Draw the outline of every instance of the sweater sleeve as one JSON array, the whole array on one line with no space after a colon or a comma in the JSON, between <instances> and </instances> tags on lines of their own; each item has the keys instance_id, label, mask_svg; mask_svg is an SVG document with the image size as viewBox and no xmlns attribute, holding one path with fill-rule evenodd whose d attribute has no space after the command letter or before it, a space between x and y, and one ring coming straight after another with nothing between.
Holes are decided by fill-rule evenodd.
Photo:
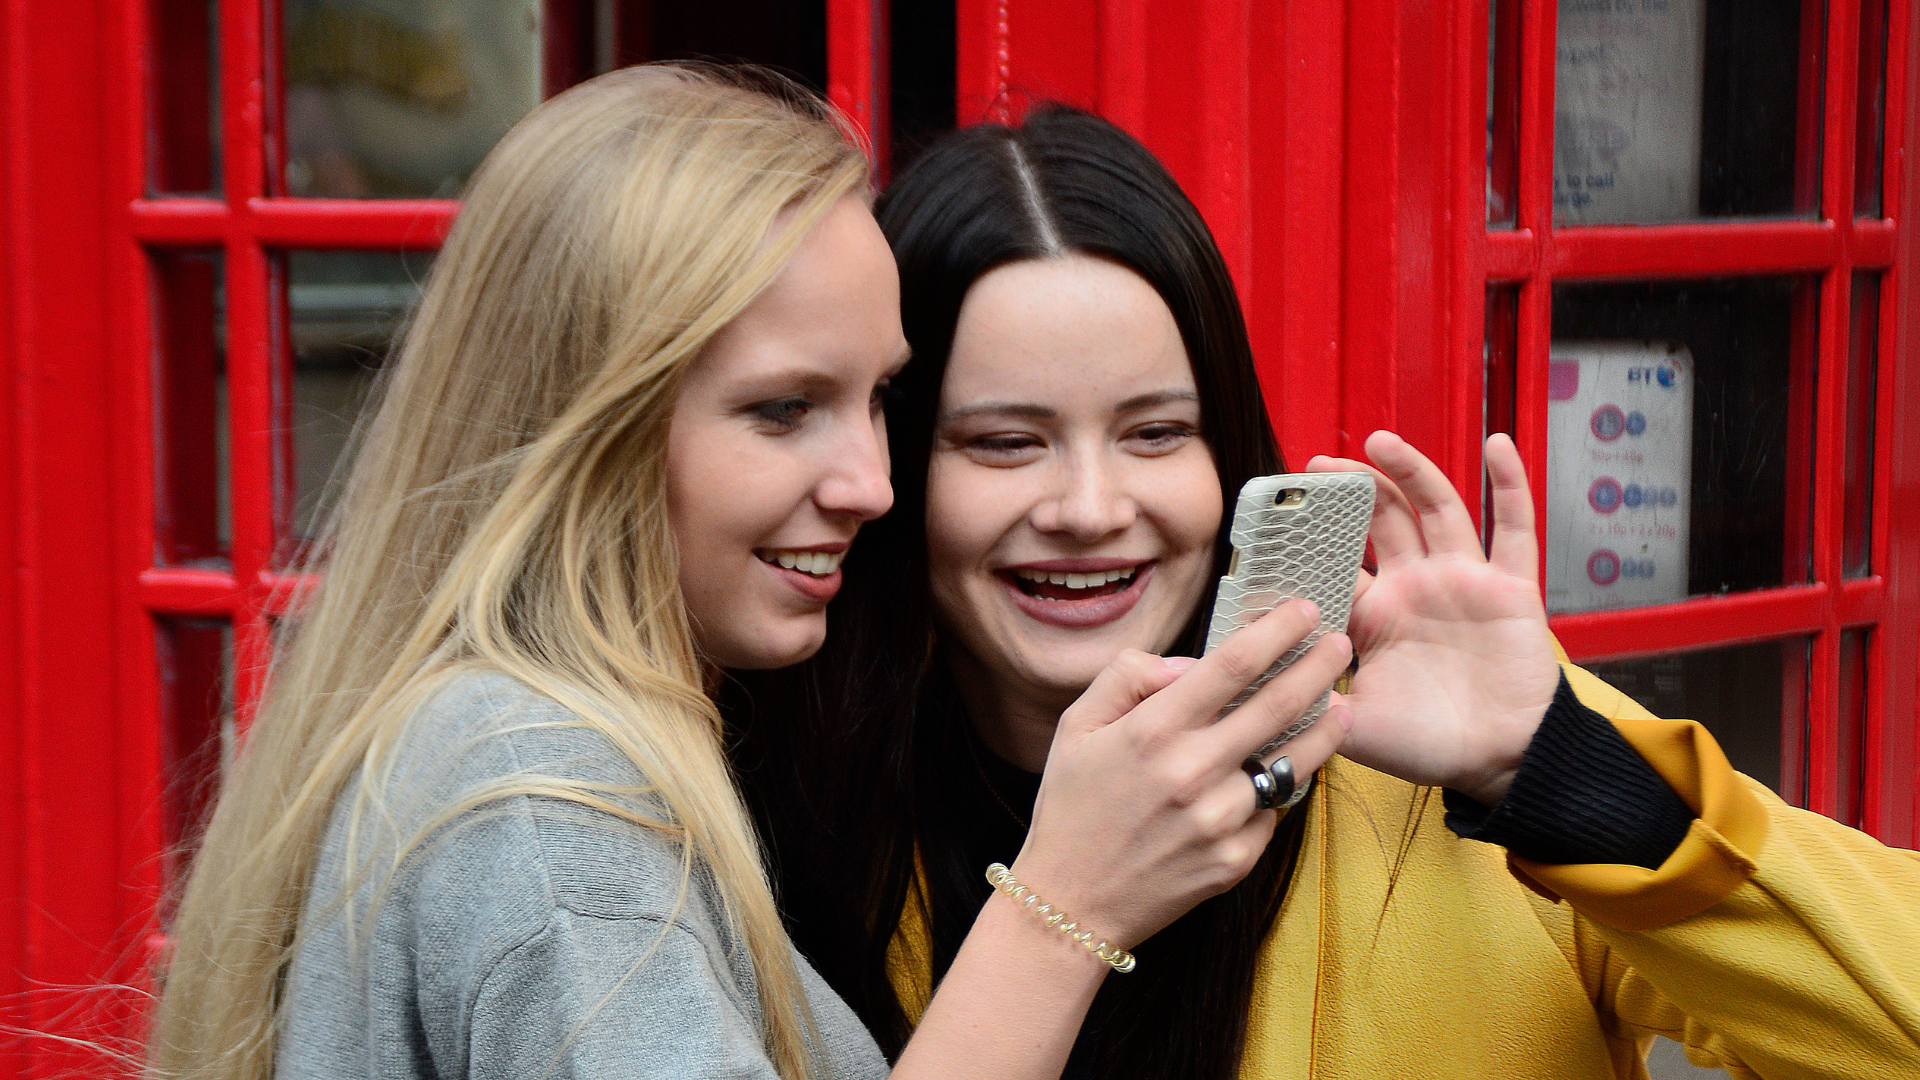
<instances>
[{"instance_id":1,"label":"sweater sleeve","mask_svg":"<svg viewBox=\"0 0 1920 1080\"><path fill-rule=\"evenodd\" d=\"M1763 786L1734 772L1708 733L1693 722L1659 720L1593 675L1567 664L1566 680L1584 704L1605 716L1696 815L1682 841L1656 868L1615 864L1548 864L1509 852L1509 866L1520 880L1549 898L1566 901L1604 942L1610 957L1592 990L1602 1011L1622 1026L1676 1038L1696 1063L1769 1079L1920 1075L1920 854L1886 847L1865 834L1785 804Z\"/></svg>"},{"instance_id":2,"label":"sweater sleeve","mask_svg":"<svg viewBox=\"0 0 1920 1080\"><path fill-rule=\"evenodd\" d=\"M484 977L473 1005L467 1074L473 1080L547 1076L559 1080L613 1080L617 1078L777 1078L765 1049L756 1021L725 988L726 980L714 967L705 942L674 923L600 918L557 909L544 929L498 960Z\"/></svg>"}]
</instances>

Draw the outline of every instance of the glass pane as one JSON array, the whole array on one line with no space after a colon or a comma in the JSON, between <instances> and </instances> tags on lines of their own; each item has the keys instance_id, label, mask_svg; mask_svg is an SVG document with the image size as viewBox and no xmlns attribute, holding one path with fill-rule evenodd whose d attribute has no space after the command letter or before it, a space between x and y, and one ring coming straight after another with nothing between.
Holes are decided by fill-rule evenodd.
<instances>
[{"instance_id":1,"label":"glass pane","mask_svg":"<svg viewBox=\"0 0 1920 1080\"><path fill-rule=\"evenodd\" d=\"M1863 827L1863 796L1865 788L1866 726L1867 721L1869 632L1865 629L1843 631L1839 641L1839 700L1838 705L1835 773L1837 790L1833 817L1843 823L1858 828Z\"/></svg>"},{"instance_id":2,"label":"glass pane","mask_svg":"<svg viewBox=\"0 0 1920 1080\"><path fill-rule=\"evenodd\" d=\"M1548 393L1547 600L1550 611L1564 612L1636 606L1807 580L1811 422L1812 282L1783 278L1744 278L1707 281L1555 286Z\"/></svg>"},{"instance_id":3,"label":"glass pane","mask_svg":"<svg viewBox=\"0 0 1920 1080\"><path fill-rule=\"evenodd\" d=\"M1855 212L1858 216L1877 217L1882 214L1882 162L1884 150L1887 52L1888 0L1863 0L1860 7L1859 64L1855 156Z\"/></svg>"},{"instance_id":4,"label":"glass pane","mask_svg":"<svg viewBox=\"0 0 1920 1080\"><path fill-rule=\"evenodd\" d=\"M1516 169L1519 107L1520 2L1491 0L1488 18L1487 134L1487 221L1495 225L1510 225L1514 222L1517 197Z\"/></svg>"},{"instance_id":5,"label":"glass pane","mask_svg":"<svg viewBox=\"0 0 1920 1080\"><path fill-rule=\"evenodd\" d=\"M218 790L220 778L235 749L233 686L233 641L230 626L224 622L163 619L156 623L157 666L160 678L161 743L164 778L163 805L165 850L172 860L182 860L204 825ZM178 882L183 865L177 861L168 865L169 879Z\"/></svg>"},{"instance_id":6,"label":"glass pane","mask_svg":"<svg viewBox=\"0 0 1920 1080\"><path fill-rule=\"evenodd\" d=\"M1650 223L1715 217L1808 215L1817 208L1820 4L1778 0L1560 0L1556 51L1554 203L1557 224Z\"/></svg>"},{"instance_id":7,"label":"glass pane","mask_svg":"<svg viewBox=\"0 0 1920 1080\"><path fill-rule=\"evenodd\" d=\"M778 69L822 93L827 83L826 0L708 0L704 3L672 3L656 0L617 3L613 17L618 43L614 58L617 65L650 60L691 59L746 60Z\"/></svg>"},{"instance_id":8,"label":"glass pane","mask_svg":"<svg viewBox=\"0 0 1920 1080\"><path fill-rule=\"evenodd\" d=\"M155 401L155 563L162 565L224 566L230 546L230 528L227 438L224 285L219 251L161 251L151 254Z\"/></svg>"},{"instance_id":9,"label":"glass pane","mask_svg":"<svg viewBox=\"0 0 1920 1080\"><path fill-rule=\"evenodd\" d=\"M337 476L344 476L349 440L400 324L417 299L431 254L293 251L285 256L293 350L292 429L295 537L302 541L315 536L329 484ZM299 559L297 546L280 554L283 564Z\"/></svg>"},{"instance_id":10,"label":"glass pane","mask_svg":"<svg viewBox=\"0 0 1920 1080\"><path fill-rule=\"evenodd\" d=\"M1842 570L1845 577L1863 577L1870 572L1875 421L1877 398L1877 348L1879 333L1879 274L1861 272L1853 275L1849 352L1846 389L1846 442L1844 464L1844 525L1842 543Z\"/></svg>"},{"instance_id":11,"label":"glass pane","mask_svg":"<svg viewBox=\"0 0 1920 1080\"><path fill-rule=\"evenodd\" d=\"M1782 791L1783 742L1791 741L1796 752L1804 743L1808 639L1796 638L1587 665L1589 669L1660 717L1695 720L1710 730L1736 769L1759 780L1792 801L1789 791Z\"/></svg>"},{"instance_id":12,"label":"glass pane","mask_svg":"<svg viewBox=\"0 0 1920 1080\"><path fill-rule=\"evenodd\" d=\"M148 188L151 194L190 194L217 195L221 190L219 161L221 138L218 86L217 0L151 0L150 94Z\"/></svg>"},{"instance_id":13,"label":"glass pane","mask_svg":"<svg viewBox=\"0 0 1920 1080\"><path fill-rule=\"evenodd\" d=\"M293 195L343 197L453 197L493 144L540 100L542 84L541 5L521 0L286 0L284 7L286 84L283 105L286 140L285 187Z\"/></svg>"}]
</instances>

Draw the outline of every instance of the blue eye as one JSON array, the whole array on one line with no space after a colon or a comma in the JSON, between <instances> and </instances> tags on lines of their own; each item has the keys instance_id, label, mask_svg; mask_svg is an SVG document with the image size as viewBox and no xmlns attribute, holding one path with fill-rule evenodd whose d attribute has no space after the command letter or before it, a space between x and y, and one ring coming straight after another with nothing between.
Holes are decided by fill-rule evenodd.
<instances>
[{"instance_id":1,"label":"blue eye","mask_svg":"<svg viewBox=\"0 0 1920 1080\"><path fill-rule=\"evenodd\" d=\"M806 398L792 397L766 402L753 406L752 412L757 419L778 430L790 430L798 426L814 406Z\"/></svg>"}]
</instances>

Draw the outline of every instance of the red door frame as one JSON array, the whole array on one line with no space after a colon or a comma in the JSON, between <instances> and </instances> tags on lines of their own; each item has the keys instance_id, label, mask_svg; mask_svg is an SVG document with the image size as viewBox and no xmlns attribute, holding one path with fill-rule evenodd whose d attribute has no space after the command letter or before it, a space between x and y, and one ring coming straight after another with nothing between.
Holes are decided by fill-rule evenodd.
<instances>
[{"instance_id":1,"label":"red door frame","mask_svg":"<svg viewBox=\"0 0 1920 1080\"><path fill-rule=\"evenodd\" d=\"M0 1023L40 1031L106 1038L123 1031L137 997L85 989L139 976L160 881L162 756L155 617L230 617L236 628L243 709L265 662L267 621L286 592L269 568L275 540L273 334L268 248L408 249L436 246L454 212L450 202L334 202L280 198L267 190L273 31L256 0L220 0L223 195L217 199L144 197L151 27L145 0L0 0L0 218L6 229L0 275L0 546L10 570L0 600L0 926ZM1754 267L1713 228L1488 233L1481 224L1484 4L1282 0L959 0L958 87L962 120L996 111L1012 86L1090 104L1132 129L1165 158L1214 226L1246 301L1270 402L1283 405L1288 456L1347 449L1374 426L1396 426L1430 449L1477 500L1482 295L1486 280L1521 280L1542 267L1614 273L1820 268L1838 249L1862 264L1890 266L1881 328L1883 453L1876 455L1874 577L1632 613L1562 618L1556 628L1579 655L1672 648L1739 637L1748 622L1829 636L1837 627L1877 621L1869 718L1868 825L1894 843L1916 842L1915 678L1920 669L1920 363L1920 296L1910 207L1920 207L1920 170L1904 170L1898 147L1920 145L1916 42L1907 5L1895 5L1890 83L1886 205L1895 225L1782 223L1743 228L1768 240L1765 266ZM227 273L234 543L232 571L155 567L151 246L220 249ZM881 138L886 128L885 0L830 0L830 94ZM43 1075L93 1068L98 1059L0 1034L0 1074ZM1535 49L1523 66L1520 90L1539 106L1552 68ZM1544 345L1544 296L1523 297L1519 332ZM1852 72L1829 70L1828 121L1841 121ZM1519 132L1518 168L1539 170L1545 132ZM1816 529L1816 560L1832 561L1832 524ZM1514 0L1529 17L1551 19L1551 0ZM1684 236L1692 262L1676 266L1665 245ZM1829 0L1830 19L1845 21L1856 0ZM1520 431L1537 463L1542 432Z\"/></svg>"}]
</instances>

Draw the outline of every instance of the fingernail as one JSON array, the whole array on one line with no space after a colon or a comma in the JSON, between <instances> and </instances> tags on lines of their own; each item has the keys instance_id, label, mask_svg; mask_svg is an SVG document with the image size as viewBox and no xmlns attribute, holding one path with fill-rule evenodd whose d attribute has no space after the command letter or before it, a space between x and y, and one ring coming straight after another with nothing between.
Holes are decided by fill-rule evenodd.
<instances>
[{"instance_id":1,"label":"fingernail","mask_svg":"<svg viewBox=\"0 0 1920 1080\"><path fill-rule=\"evenodd\" d=\"M1350 732L1353 725L1353 715L1350 709L1343 705L1335 705L1329 709L1327 714L1342 726L1343 730Z\"/></svg>"},{"instance_id":2,"label":"fingernail","mask_svg":"<svg viewBox=\"0 0 1920 1080\"><path fill-rule=\"evenodd\" d=\"M1180 656L1168 656L1162 658L1163 664L1176 672L1183 672L1196 663L1196 658Z\"/></svg>"},{"instance_id":3,"label":"fingernail","mask_svg":"<svg viewBox=\"0 0 1920 1080\"><path fill-rule=\"evenodd\" d=\"M1317 623L1320 618L1320 610L1317 605L1310 600L1303 599L1299 601L1301 612L1311 621Z\"/></svg>"},{"instance_id":4,"label":"fingernail","mask_svg":"<svg viewBox=\"0 0 1920 1080\"><path fill-rule=\"evenodd\" d=\"M1347 657L1351 658L1353 654L1353 645L1350 637L1343 633L1337 633L1329 636L1329 639L1337 642L1337 647L1341 648Z\"/></svg>"}]
</instances>

